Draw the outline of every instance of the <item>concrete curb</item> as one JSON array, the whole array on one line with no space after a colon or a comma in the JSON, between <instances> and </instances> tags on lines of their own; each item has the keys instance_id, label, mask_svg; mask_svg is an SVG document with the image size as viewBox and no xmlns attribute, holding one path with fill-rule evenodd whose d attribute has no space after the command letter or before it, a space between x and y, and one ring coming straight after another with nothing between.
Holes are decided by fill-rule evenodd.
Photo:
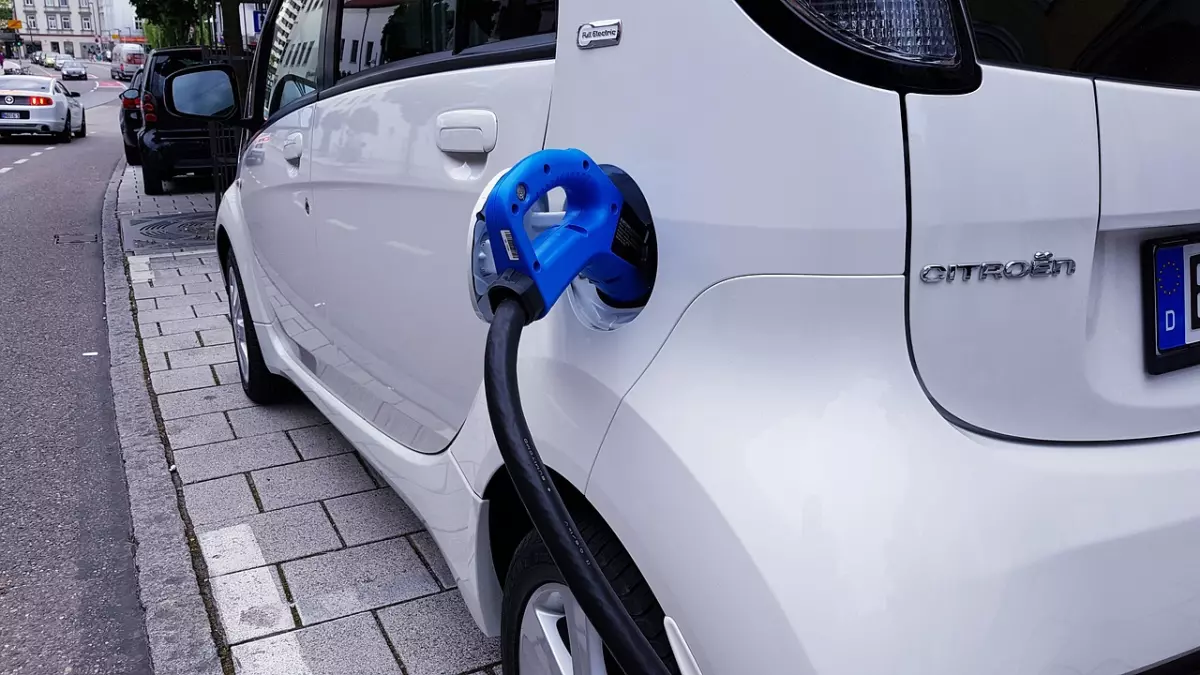
<instances>
[{"instance_id":1,"label":"concrete curb","mask_svg":"<svg viewBox=\"0 0 1200 675\"><path fill-rule=\"evenodd\" d=\"M198 585L173 479L168 468L165 450L150 399L131 302L117 214L117 189L127 165L121 158L106 189L102 217L105 293L110 359L110 373L119 439L128 488L135 543L135 559L140 595L155 675L222 675L223 669L214 641L213 631Z\"/></svg>"}]
</instances>

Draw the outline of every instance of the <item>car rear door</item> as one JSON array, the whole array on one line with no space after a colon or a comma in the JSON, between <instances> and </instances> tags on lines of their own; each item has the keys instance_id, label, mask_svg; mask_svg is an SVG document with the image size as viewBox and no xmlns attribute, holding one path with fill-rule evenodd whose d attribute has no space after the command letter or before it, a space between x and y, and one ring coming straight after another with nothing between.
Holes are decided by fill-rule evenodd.
<instances>
[{"instance_id":1,"label":"car rear door","mask_svg":"<svg viewBox=\"0 0 1200 675\"><path fill-rule=\"evenodd\" d=\"M323 279L322 296L332 347L312 354L321 378L332 391L394 439L423 453L444 450L464 421L479 386L485 325L478 321L465 297L464 257L469 215L480 192L496 173L543 146L553 70L555 3L548 0L490 0L458 5L457 30L453 3L440 0L343 0L340 32L331 51L339 82L321 96L313 134L314 213Z\"/></svg>"},{"instance_id":2,"label":"car rear door","mask_svg":"<svg viewBox=\"0 0 1200 675\"><path fill-rule=\"evenodd\" d=\"M299 8L288 2L275 3L256 55L249 115L259 116L264 123L244 147L239 176L241 203L261 276L258 282L266 287L274 317L254 317L260 321L279 320L286 331L297 322L310 320L319 310L314 301L319 283L314 247L314 227L310 212L311 195L308 138L321 79L320 56L313 46L320 43L326 11L323 2L310 2Z\"/></svg>"},{"instance_id":3,"label":"car rear door","mask_svg":"<svg viewBox=\"0 0 1200 675\"><path fill-rule=\"evenodd\" d=\"M1200 155L1200 71L1191 52L1200 33L1200 4L1189 0L1077 0L968 0L984 77L978 91L959 97L906 96L912 207L909 283L910 334L915 367L930 397L950 416L966 426L1002 436L1051 441L1097 441L1143 439L1200 431L1200 370L1153 374L1164 367L1154 352L1154 284L1143 249L1148 240L1190 233L1200 218L1200 193L1194 186ZM1196 295L1182 273L1169 278L1180 316L1167 315L1180 340L1200 336L1200 314L1184 330L1183 319ZM1171 253L1182 264L1183 249Z\"/></svg>"}]
</instances>

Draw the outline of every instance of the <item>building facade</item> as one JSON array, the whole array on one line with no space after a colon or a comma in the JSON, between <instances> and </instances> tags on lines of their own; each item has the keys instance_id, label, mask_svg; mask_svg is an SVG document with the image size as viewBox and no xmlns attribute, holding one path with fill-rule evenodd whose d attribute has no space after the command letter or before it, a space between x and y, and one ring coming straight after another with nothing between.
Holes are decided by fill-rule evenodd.
<instances>
[{"instance_id":1,"label":"building facade","mask_svg":"<svg viewBox=\"0 0 1200 675\"><path fill-rule=\"evenodd\" d=\"M102 51L101 40L101 10L97 0L14 0L14 15L23 22L22 34L26 47L26 54L38 51L53 52L83 58Z\"/></svg>"}]
</instances>

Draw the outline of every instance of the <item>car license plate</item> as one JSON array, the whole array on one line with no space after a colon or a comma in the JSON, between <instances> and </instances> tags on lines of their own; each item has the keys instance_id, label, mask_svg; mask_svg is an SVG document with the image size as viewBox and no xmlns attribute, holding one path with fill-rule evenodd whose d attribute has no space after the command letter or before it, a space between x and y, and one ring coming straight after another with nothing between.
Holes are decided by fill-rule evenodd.
<instances>
[{"instance_id":1,"label":"car license plate","mask_svg":"<svg viewBox=\"0 0 1200 675\"><path fill-rule=\"evenodd\" d=\"M1144 242L1142 260L1144 274L1145 354L1147 371L1152 374L1161 374L1200 363L1200 235Z\"/></svg>"},{"instance_id":2,"label":"car license plate","mask_svg":"<svg viewBox=\"0 0 1200 675\"><path fill-rule=\"evenodd\" d=\"M0 112L0 119L21 119L21 114L18 112Z\"/></svg>"}]
</instances>

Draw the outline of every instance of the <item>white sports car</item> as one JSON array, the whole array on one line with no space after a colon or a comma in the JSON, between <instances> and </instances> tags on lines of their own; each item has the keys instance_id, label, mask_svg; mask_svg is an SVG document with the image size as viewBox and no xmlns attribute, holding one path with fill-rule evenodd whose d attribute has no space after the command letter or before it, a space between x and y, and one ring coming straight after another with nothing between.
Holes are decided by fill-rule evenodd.
<instances>
[{"instance_id":1,"label":"white sports car","mask_svg":"<svg viewBox=\"0 0 1200 675\"><path fill-rule=\"evenodd\" d=\"M60 82L49 77L0 75L0 137L7 137L14 133L54 134L60 142L70 142L72 138L86 136L86 121L85 112L78 100L79 94L69 90Z\"/></svg>"},{"instance_id":2,"label":"white sports car","mask_svg":"<svg viewBox=\"0 0 1200 675\"><path fill-rule=\"evenodd\" d=\"M2 68L3 74L7 75L12 74L21 74L27 71L25 68L18 60L9 59L9 60L4 61Z\"/></svg>"}]
</instances>

